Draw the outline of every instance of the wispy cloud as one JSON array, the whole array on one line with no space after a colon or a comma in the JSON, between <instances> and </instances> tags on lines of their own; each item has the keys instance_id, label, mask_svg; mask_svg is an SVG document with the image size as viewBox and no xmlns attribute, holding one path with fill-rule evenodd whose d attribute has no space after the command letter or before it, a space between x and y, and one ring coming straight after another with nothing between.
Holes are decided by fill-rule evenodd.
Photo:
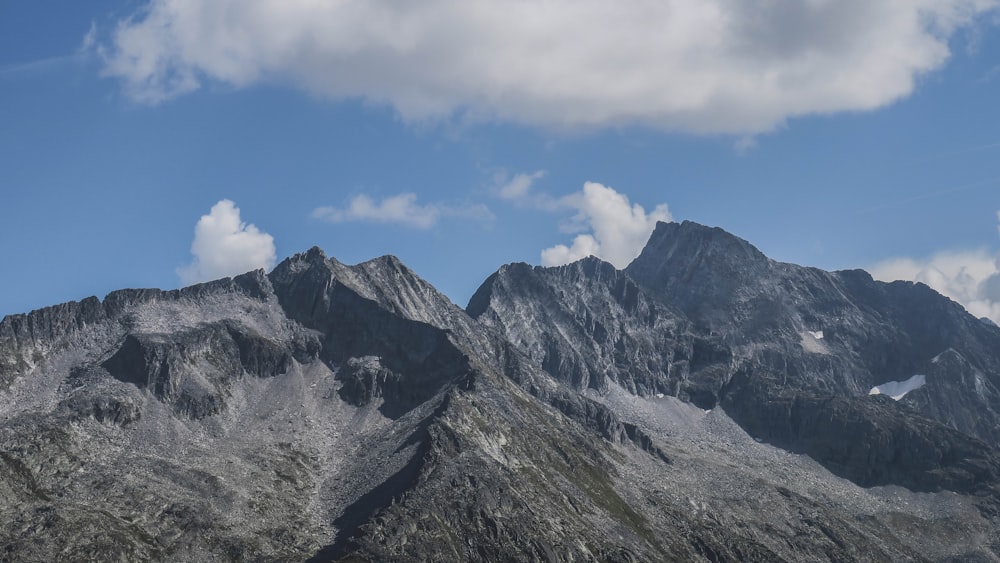
<instances>
[{"instance_id":1,"label":"wispy cloud","mask_svg":"<svg viewBox=\"0 0 1000 563\"><path fill-rule=\"evenodd\" d=\"M998 176L947 188L930 192L927 192L893 200L859 210L859 213L870 213L879 211L905 204L923 200L936 198L963 192L971 191L993 186L1000 185L1000 176ZM991 145L985 145L968 150L982 150L991 148Z\"/></svg>"},{"instance_id":2,"label":"wispy cloud","mask_svg":"<svg viewBox=\"0 0 1000 563\"><path fill-rule=\"evenodd\" d=\"M70 56L60 56L23 62L0 65L0 77L13 77L24 74L46 72L55 70L73 61L74 57Z\"/></svg>"},{"instance_id":3,"label":"wispy cloud","mask_svg":"<svg viewBox=\"0 0 1000 563\"><path fill-rule=\"evenodd\" d=\"M992 82L1000 77L1000 65L996 65L987 70L979 79L978 82L984 84Z\"/></svg>"},{"instance_id":4,"label":"wispy cloud","mask_svg":"<svg viewBox=\"0 0 1000 563\"><path fill-rule=\"evenodd\" d=\"M740 156L744 156L759 146L756 138L752 136L742 136L736 140L733 147L736 153Z\"/></svg>"},{"instance_id":5,"label":"wispy cloud","mask_svg":"<svg viewBox=\"0 0 1000 563\"><path fill-rule=\"evenodd\" d=\"M0 78L6 77L11 78L21 75L59 71L68 65L84 63L96 48L98 34L96 25L92 22L90 27L81 40L81 44L74 53L66 55L56 56L33 60L11 63L4 65L0 65Z\"/></svg>"},{"instance_id":6,"label":"wispy cloud","mask_svg":"<svg viewBox=\"0 0 1000 563\"><path fill-rule=\"evenodd\" d=\"M425 229L432 227L443 218L459 218L483 221L493 221L494 215L484 204L475 204L460 206L452 206L439 203L425 204L417 204L417 195L413 193L403 193L385 198L377 202L365 194L354 196L345 207L326 206L314 209L312 217L336 223L355 221L364 221L382 223L391 223L414 228Z\"/></svg>"},{"instance_id":7,"label":"wispy cloud","mask_svg":"<svg viewBox=\"0 0 1000 563\"><path fill-rule=\"evenodd\" d=\"M83 55L94 51L98 46L98 29L96 23L92 21L88 30L82 39L80 45L77 50L77 54Z\"/></svg>"},{"instance_id":8,"label":"wispy cloud","mask_svg":"<svg viewBox=\"0 0 1000 563\"><path fill-rule=\"evenodd\" d=\"M903 280L923 283L961 304L972 314L978 317L986 317L1000 324L1000 255L984 250L942 252L927 258L893 258L874 265L869 270L874 278L885 281Z\"/></svg>"},{"instance_id":9,"label":"wispy cloud","mask_svg":"<svg viewBox=\"0 0 1000 563\"><path fill-rule=\"evenodd\" d=\"M545 176L546 172L543 169L530 174L520 173L516 175L508 181L504 182L498 189L498 194L501 198L509 200L516 200L526 198L529 194L534 183Z\"/></svg>"},{"instance_id":10,"label":"wispy cloud","mask_svg":"<svg viewBox=\"0 0 1000 563\"><path fill-rule=\"evenodd\" d=\"M504 171L495 176L497 186L494 192L498 197L517 206L532 209L547 211L558 211L566 208L565 204L544 191L539 191L535 189L537 183L547 175L547 171L539 170L532 173L519 173L511 177Z\"/></svg>"},{"instance_id":11,"label":"wispy cloud","mask_svg":"<svg viewBox=\"0 0 1000 563\"><path fill-rule=\"evenodd\" d=\"M633 124L700 133L754 134L771 130L792 116L878 109L912 93L920 76L942 67L950 57L949 41L957 30L977 26L995 12L1000 0L875 1L868 0L735 2L731 0L677 0L669 2L582 2L571 0L528 2L427 0L419 3L399 2L284 0L153 0L139 12L120 22L107 43L106 74L120 78L129 96L153 104L198 89L207 79L240 88L263 82L284 83L336 100L359 98L394 107L405 119L417 121L459 115L472 120L499 120L560 128L599 127Z\"/></svg>"},{"instance_id":12,"label":"wispy cloud","mask_svg":"<svg viewBox=\"0 0 1000 563\"><path fill-rule=\"evenodd\" d=\"M194 257L192 263L177 270L183 284L189 284L236 275L260 268L269 269L274 265L276 257L275 245L271 235L261 231L252 224L247 224L242 221L240 211L233 201L225 199L215 204L207 215L203 215L196 224L194 239L191 246L191 252Z\"/></svg>"},{"instance_id":13,"label":"wispy cloud","mask_svg":"<svg viewBox=\"0 0 1000 563\"><path fill-rule=\"evenodd\" d=\"M551 266L569 263L591 255L604 259L619 268L623 268L640 253L658 221L673 221L666 204L659 204L649 213L640 205L631 203L626 195L596 182L586 182L581 191L562 198L558 201L564 208L576 210L576 215L564 224L563 230L572 233L579 232L569 246L561 244L542 250L541 257L543 265Z\"/></svg>"}]
</instances>

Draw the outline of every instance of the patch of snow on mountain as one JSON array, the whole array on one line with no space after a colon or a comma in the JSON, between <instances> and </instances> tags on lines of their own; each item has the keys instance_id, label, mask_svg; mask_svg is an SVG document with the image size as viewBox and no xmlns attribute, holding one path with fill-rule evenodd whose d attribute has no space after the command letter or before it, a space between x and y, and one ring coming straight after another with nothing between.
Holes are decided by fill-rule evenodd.
<instances>
[{"instance_id":1,"label":"patch of snow on mountain","mask_svg":"<svg viewBox=\"0 0 1000 563\"><path fill-rule=\"evenodd\" d=\"M926 381L925 375L917 374L904 381L893 381L881 384L872 388L868 395L882 394L887 395L897 401L901 399L908 393L925 385Z\"/></svg>"},{"instance_id":2,"label":"patch of snow on mountain","mask_svg":"<svg viewBox=\"0 0 1000 563\"><path fill-rule=\"evenodd\" d=\"M829 354L830 352L823 340L823 331L806 331L801 333L800 334L800 343L803 349L807 352L818 354Z\"/></svg>"}]
</instances>

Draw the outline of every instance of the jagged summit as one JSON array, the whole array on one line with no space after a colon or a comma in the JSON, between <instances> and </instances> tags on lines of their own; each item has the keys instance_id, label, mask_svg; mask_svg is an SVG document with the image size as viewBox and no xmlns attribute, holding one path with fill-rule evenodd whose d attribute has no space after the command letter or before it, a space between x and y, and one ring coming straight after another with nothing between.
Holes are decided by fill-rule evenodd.
<instances>
[{"instance_id":1,"label":"jagged summit","mask_svg":"<svg viewBox=\"0 0 1000 563\"><path fill-rule=\"evenodd\" d=\"M670 300L692 315L721 324L725 322L732 309L753 296L768 293L778 266L749 243L717 227L709 227L688 221L681 223L658 223L641 254L624 269L627 274L645 287L670 296Z\"/></svg>"},{"instance_id":2,"label":"jagged summit","mask_svg":"<svg viewBox=\"0 0 1000 563\"><path fill-rule=\"evenodd\" d=\"M325 261L327 260L327 256L323 249L317 245L310 248L307 252L302 255L305 260L313 262ZM301 254L297 254L292 258L294 259Z\"/></svg>"},{"instance_id":3,"label":"jagged summit","mask_svg":"<svg viewBox=\"0 0 1000 563\"><path fill-rule=\"evenodd\" d=\"M551 267L535 266L522 262L506 264L501 267L484 281L470 299L465 311L477 318L489 305L495 291L500 291L502 287L520 287L521 290L530 291L533 284L538 289L537 276L555 275L565 279L570 284L593 278L622 279L624 274L608 262L594 256L588 256L569 264Z\"/></svg>"},{"instance_id":4,"label":"jagged summit","mask_svg":"<svg viewBox=\"0 0 1000 563\"><path fill-rule=\"evenodd\" d=\"M625 268L633 277L643 280L651 285L664 281L663 277L668 270L682 269L685 275L692 275L695 269L710 269L713 273L733 275L746 279L764 272L771 264L771 260L748 242L717 227L710 227L689 221L667 223L662 221L657 223L641 254Z\"/></svg>"}]
</instances>

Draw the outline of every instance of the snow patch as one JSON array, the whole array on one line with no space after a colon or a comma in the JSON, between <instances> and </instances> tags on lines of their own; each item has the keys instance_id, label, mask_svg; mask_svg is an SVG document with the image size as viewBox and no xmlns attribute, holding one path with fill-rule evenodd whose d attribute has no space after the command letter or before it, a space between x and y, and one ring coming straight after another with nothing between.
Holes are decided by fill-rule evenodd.
<instances>
[{"instance_id":1,"label":"snow patch","mask_svg":"<svg viewBox=\"0 0 1000 563\"><path fill-rule=\"evenodd\" d=\"M823 340L823 331L807 331L800 333L800 343L803 349L807 352L818 354L830 354L830 352Z\"/></svg>"},{"instance_id":2,"label":"snow patch","mask_svg":"<svg viewBox=\"0 0 1000 563\"><path fill-rule=\"evenodd\" d=\"M926 381L925 375L917 374L904 381L893 381L884 383L874 387L869 391L869 395L882 394L887 395L897 401L901 399L908 393L925 385Z\"/></svg>"}]
</instances>

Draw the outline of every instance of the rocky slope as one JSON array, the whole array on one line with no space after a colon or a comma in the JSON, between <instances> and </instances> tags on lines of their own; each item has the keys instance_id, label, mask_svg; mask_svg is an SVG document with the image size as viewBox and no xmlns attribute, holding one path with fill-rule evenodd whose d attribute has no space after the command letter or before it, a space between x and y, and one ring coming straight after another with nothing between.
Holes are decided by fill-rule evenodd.
<instances>
[{"instance_id":1,"label":"rocky slope","mask_svg":"<svg viewBox=\"0 0 1000 563\"><path fill-rule=\"evenodd\" d=\"M720 405L751 435L792 451L809 454L832 471L864 486L896 484L922 490L948 489L969 492L991 487L999 466L992 447L1000 436L1000 364L1000 331L973 318L959 306L922 285L874 282L864 271L829 272L771 261L745 241L723 231L687 222L658 225L640 256L622 272L594 258L557 268L533 268L523 264L506 266L486 281L472 299L467 312L521 346L539 368L574 387L604 389L610 381L642 396L673 395L706 409ZM897 401L868 395L877 384L906 379L921 373L928 383Z\"/></svg>"},{"instance_id":2,"label":"rocky slope","mask_svg":"<svg viewBox=\"0 0 1000 563\"><path fill-rule=\"evenodd\" d=\"M260 271L175 291L127 290L6 318L0 323L0 514L0 560L550 561L994 560L1000 558L996 403L1000 330L979 322L924 286L876 283L861 272L828 273L770 261L744 241L718 230L687 223L659 225L642 255L623 272L592 257L558 269L508 264L487 280L463 312L392 256L348 267L314 249L285 260L269 274ZM926 382L897 401L869 388L920 373Z\"/></svg>"}]
</instances>

